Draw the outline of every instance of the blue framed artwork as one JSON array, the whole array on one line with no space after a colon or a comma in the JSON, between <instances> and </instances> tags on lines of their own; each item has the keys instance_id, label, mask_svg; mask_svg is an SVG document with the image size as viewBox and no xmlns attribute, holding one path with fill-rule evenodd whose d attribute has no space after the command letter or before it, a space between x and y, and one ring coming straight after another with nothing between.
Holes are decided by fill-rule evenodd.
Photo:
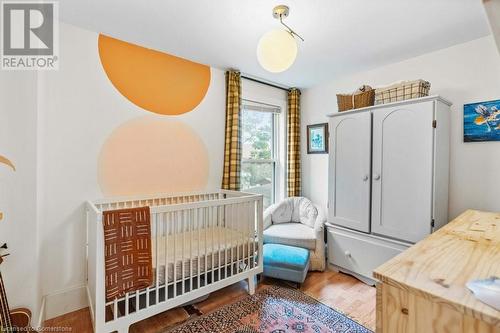
<instances>
[{"instance_id":1,"label":"blue framed artwork","mask_svg":"<svg viewBox=\"0 0 500 333\"><path fill-rule=\"evenodd\" d=\"M328 154L328 123L320 123L322 124L308 125L307 128L307 154Z\"/></svg>"},{"instance_id":2,"label":"blue framed artwork","mask_svg":"<svg viewBox=\"0 0 500 333\"><path fill-rule=\"evenodd\" d=\"M496 100L484 102L465 104L464 107L464 142L500 141L500 100Z\"/></svg>"}]
</instances>

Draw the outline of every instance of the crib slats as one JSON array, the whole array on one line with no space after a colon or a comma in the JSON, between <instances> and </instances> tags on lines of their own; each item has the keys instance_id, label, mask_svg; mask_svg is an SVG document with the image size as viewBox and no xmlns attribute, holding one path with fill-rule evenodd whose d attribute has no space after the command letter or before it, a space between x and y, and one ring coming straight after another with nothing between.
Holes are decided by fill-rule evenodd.
<instances>
[{"instance_id":1,"label":"crib slats","mask_svg":"<svg viewBox=\"0 0 500 333\"><path fill-rule=\"evenodd\" d=\"M234 224L237 217L237 212L235 208L235 205L230 205L232 214L231 213L231 218L229 226L229 231L233 230L234 228ZM234 275L235 273L235 269L233 264L234 258L234 248L231 239L230 250L230 265L231 275Z\"/></svg>"},{"instance_id":2,"label":"crib slats","mask_svg":"<svg viewBox=\"0 0 500 333\"><path fill-rule=\"evenodd\" d=\"M156 253L155 260L155 276L156 274L155 283L155 295L156 297L155 304L159 304L159 273L160 269L159 268L160 252L159 250L161 242L161 235L159 227L160 225L161 214L155 214L154 217L154 224L156 237L155 248Z\"/></svg>"},{"instance_id":3,"label":"crib slats","mask_svg":"<svg viewBox=\"0 0 500 333\"><path fill-rule=\"evenodd\" d=\"M252 203L249 208L249 213L251 217L249 220L248 226L248 250L247 248L248 254L248 261L249 269L253 269L252 261L253 263L253 254L252 249L251 247L254 242L254 234L253 236L254 230L254 225L251 224L254 223L252 212L253 208L254 210L254 206Z\"/></svg>"},{"instance_id":4,"label":"crib slats","mask_svg":"<svg viewBox=\"0 0 500 333\"><path fill-rule=\"evenodd\" d=\"M176 257L177 251L177 232L178 228L177 226L178 222L179 212L175 212L174 214L175 216L173 224L174 228L172 235L173 235L173 265L173 298L177 297L177 255Z\"/></svg>"},{"instance_id":5,"label":"crib slats","mask_svg":"<svg viewBox=\"0 0 500 333\"><path fill-rule=\"evenodd\" d=\"M252 225L252 223L254 224L254 220L252 214L252 209L254 209L254 205L250 203L249 208L249 213L251 217L248 222L247 226L248 230L248 247L247 251L248 257L248 263L249 269L252 269L253 267L252 263L253 259L253 254L251 251L251 246L254 242L254 238L253 234L254 230L254 225Z\"/></svg>"},{"instance_id":6,"label":"crib slats","mask_svg":"<svg viewBox=\"0 0 500 333\"><path fill-rule=\"evenodd\" d=\"M185 290L185 257L184 253L186 248L185 246L186 242L185 237L186 239L186 211L182 211L181 214L181 221L182 225L181 230L182 238L181 259L181 269L182 283L181 281L182 287L181 294L184 294Z\"/></svg>"},{"instance_id":7,"label":"crib slats","mask_svg":"<svg viewBox=\"0 0 500 333\"><path fill-rule=\"evenodd\" d=\"M240 259L240 242L242 233L236 235L236 254L237 258L236 263L236 273L240 272L241 257ZM246 204L246 203L241 204L243 205L238 205L238 218L236 222L236 230L241 230L241 223L245 218L245 212L244 208Z\"/></svg>"},{"instance_id":8,"label":"crib slats","mask_svg":"<svg viewBox=\"0 0 500 333\"><path fill-rule=\"evenodd\" d=\"M201 240L200 233L201 229L200 225L199 214L199 208L195 208L195 215L197 234L198 234L197 238L198 242L197 247L197 287L199 290L201 281L200 263L201 259L200 246L200 238Z\"/></svg>"},{"instance_id":9,"label":"crib slats","mask_svg":"<svg viewBox=\"0 0 500 333\"><path fill-rule=\"evenodd\" d=\"M189 229L189 250L190 248L189 255L190 253L189 260L189 268L188 275L190 280L189 285L189 291L193 291L193 274L194 276L193 267L193 238L194 214L194 210L190 210L188 211L189 217L189 221L188 225Z\"/></svg>"},{"instance_id":10,"label":"crib slats","mask_svg":"<svg viewBox=\"0 0 500 333\"><path fill-rule=\"evenodd\" d=\"M232 275L234 274L233 260L234 260L233 248L232 239L230 239L229 242L228 246L229 256L229 260L228 264L229 274ZM235 210L234 205L229 205L230 214L230 218L228 222L227 229L227 230L230 234L231 230L234 228L233 226L236 214Z\"/></svg>"},{"instance_id":11,"label":"crib slats","mask_svg":"<svg viewBox=\"0 0 500 333\"><path fill-rule=\"evenodd\" d=\"M165 295L165 299L166 301L169 297L168 289L169 281L169 273L168 269L169 267L169 263L168 259L170 255L168 246L171 232L170 234L171 218L170 220L171 213L164 213L166 214L166 218L164 222L165 238L165 254L164 269L164 273Z\"/></svg>"},{"instance_id":12,"label":"crib slats","mask_svg":"<svg viewBox=\"0 0 500 333\"><path fill-rule=\"evenodd\" d=\"M208 238L208 214L207 209L206 207L201 209L203 209L203 214L204 234L204 256L205 260L204 273L205 285L207 285L209 281L208 276L209 269L208 268L208 254L207 250Z\"/></svg>"},{"instance_id":13,"label":"crib slats","mask_svg":"<svg viewBox=\"0 0 500 333\"><path fill-rule=\"evenodd\" d=\"M223 250L224 256L224 272L226 276L230 276L230 262L231 260L229 251L230 247L228 244L230 235L227 232L229 228L230 220L232 219L230 207L229 205L224 205L222 209L223 209L224 213L225 214L223 223L224 233L225 238L224 239L224 246Z\"/></svg>"},{"instance_id":14,"label":"crib slats","mask_svg":"<svg viewBox=\"0 0 500 333\"><path fill-rule=\"evenodd\" d=\"M153 244L151 248L154 255L154 284L144 289L128 293L121 298L108 302L100 302L104 308L95 310L109 315L103 317L104 323L96 322L96 328L99 332L106 324L104 331L113 331L122 324L115 326L111 323L122 323L139 312L153 313L161 304L163 310L169 307L165 303L173 302L177 306L195 297L188 294L195 293L197 297L217 289L220 282L228 278L241 280L259 273L263 270L258 264L261 238L258 215L262 213L262 196L228 191L219 192L198 193L175 196L140 197L126 200L105 200L92 204L98 215L105 210L109 210L147 206L151 206L151 235ZM97 318L93 309L94 318Z\"/></svg>"},{"instance_id":15,"label":"crib slats","mask_svg":"<svg viewBox=\"0 0 500 333\"><path fill-rule=\"evenodd\" d=\"M230 245L231 243L231 265L232 275L236 274L236 268L238 260L238 238L234 239L233 238L232 234L230 234L231 238ZM238 231L238 221L241 217L240 213L240 209L239 209L241 205L233 205L233 209L235 212L235 219L231 222L231 226L233 230ZM236 241L236 249L233 243L233 242Z\"/></svg>"},{"instance_id":16,"label":"crib slats","mask_svg":"<svg viewBox=\"0 0 500 333\"><path fill-rule=\"evenodd\" d=\"M218 226L222 231L223 226L223 222L222 211L224 208L224 206L217 206L216 210ZM221 245L219 241L217 244L217 261L219 265L219 276L221 276L222 271L222 266L221 249Z\"/></svg>"},{"instance_id":17,"label":"crib slats","mask_svg":"<svg viewBox=\"0 0 500 333\"><path fill-rule=\"evenodd\" d=\"M213 224L212 213L212 207L208 207L208 212L210 229L211 233L210 251L211 257L211 276L212 276L211 280L211 284L213 284L215 280L215 255L214 251L215 245L214 247L215 241L214 228Z\"/></svg>"},{"instance_id":18,"label":"crib slats","mask_svg":"<svg viewBox=\"0 0 500 333\"><path fill-rule=\"evenodd\" d=\"M129 313L129 294L128 292L125 296L125 315L126 317Z\"/></svg>"},{"instance_id":19,"label":"crib slats","mask_svg":"<svg viewBox=\"0 0 500 333\"><path fill-rule=\"evenodd\" d=\"M116 298L113 302L113 319L116 320L118 316L118 301Z\"/></svg>"}]
</instances>

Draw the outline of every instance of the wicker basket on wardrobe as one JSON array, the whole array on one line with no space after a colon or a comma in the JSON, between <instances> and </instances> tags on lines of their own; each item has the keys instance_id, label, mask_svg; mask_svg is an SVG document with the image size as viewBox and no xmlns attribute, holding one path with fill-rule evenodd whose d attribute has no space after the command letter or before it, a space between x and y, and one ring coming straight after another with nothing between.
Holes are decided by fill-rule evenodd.
<instances>
[{"instance_id":1,"label":"wicker basket on wardrobe","mask_svg":"<svg viewBox=\"0 0 500 333\"><path fill-rule=\"evenodd\" d=\"M353 109L356 109L364 107L373 106L375 99L375 91L374 89L363 92L359 92L352 94L337 94L338 111L345 111Z\"/></svg>"}]
</instances>

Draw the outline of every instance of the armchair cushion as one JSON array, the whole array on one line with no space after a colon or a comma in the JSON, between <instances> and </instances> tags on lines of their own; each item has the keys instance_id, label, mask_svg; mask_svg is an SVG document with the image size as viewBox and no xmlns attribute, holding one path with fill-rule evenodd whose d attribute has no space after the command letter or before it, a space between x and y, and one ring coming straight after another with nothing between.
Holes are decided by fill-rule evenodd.
<instances>
[{"instance_id":1,"label":"armchair cushion","mask_svg":"<svg viewBox=\"0 0 500 333\"><path fill-rule=\"evenodd\" d=\"M318 216L318 211L313 203L309 199L301 197L302 198L293 198L298 200L298 204L293 207L295 207L294 212L298 212L298 219L294 219L294 216L292 216L292 222L299 222L308 226L314 228L315 223Z\"/></svg>"},{"instance_id":2,"label":"armchair cushion","mask_svg":"<svg viewBox=\"0 0 500 333\"><path fill-rule=\"evenodd\" d=\"M275 205L274 209L271 214L271 216L272 224L287 223L291 222L292 220L293 208L293 202L290 200L283 200Z\"/></svg>"},{"instance_id":3,"label":"armchair cushion","mask_svg":"<svg viewBox=\"0 0 500 333\"><path fill-rule=\"evenodd\" d=\"M316 242L317 238L314 229L306 225L299 223L295 223L281 223L272 225L263 231L264 236L263 240L265 244L270 243L294 246L314 250L316 249Z\"/></svg>"},{"instance_id":4,"label":"armchair cushion","mask_svg":"<svg viewBox=\"0 0 500 333\"><path fill-rule=\"evenodd\" d=\"M265 216L271 216L271 224L276 224L294 222L301 223L313 228L314 228L318 215L318 211L314 204L309 199L302 197L290 197L272 206L274 208L269 207L266 211L271 213Z\"/></svg>"}]
</instances>

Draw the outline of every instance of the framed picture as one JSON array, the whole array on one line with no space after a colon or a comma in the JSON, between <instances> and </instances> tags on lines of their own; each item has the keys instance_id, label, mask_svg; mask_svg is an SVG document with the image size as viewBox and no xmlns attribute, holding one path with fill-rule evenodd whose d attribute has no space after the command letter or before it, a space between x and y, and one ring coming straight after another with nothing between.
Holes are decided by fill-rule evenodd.
<instances>
[{"instance_id":1,"label":"framed picture","mask_svg":"<svg viewBox=\"0 0 500 333\"><path fill-rule=\"evenodd\" d=\"M328 123L320 123L322 124L307 125L307 154L328 154Z\"/></svg>"},{"instance_id":2,"label":"framed picture","mask_svg":"<svg viewBox=\"0 0 500 333\"><path fill-rule=\"evenodd\" d=\"M500 100L494 100L485 102L473 103L464 105L464 123L463 127L464 131L464 142L500 141Z\"/></svg>"}]
</instances>

